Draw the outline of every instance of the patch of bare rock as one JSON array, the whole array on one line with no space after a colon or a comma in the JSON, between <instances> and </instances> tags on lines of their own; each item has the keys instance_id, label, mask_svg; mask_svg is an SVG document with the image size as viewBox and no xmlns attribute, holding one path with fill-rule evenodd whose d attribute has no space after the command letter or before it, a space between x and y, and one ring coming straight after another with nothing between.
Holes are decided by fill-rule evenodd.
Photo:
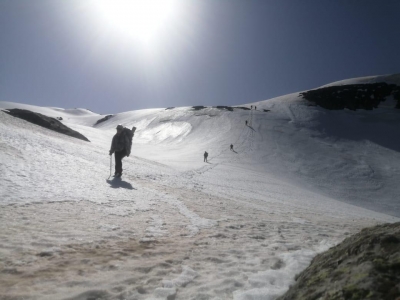
<instances>
[{"instance_id":1,"label":"patch of bare rock","mask_svg":"<svg viewBox=\"0 0 400 300\"><path fill-rule=\"evenodd\" d=\"M398 223L380 225L364 229L357 234L346 239L342 243L315 257L308 268L296 277L296 282L285 295L281 296L278 300L298 300L302 299L313 300L336 300L347 299L356 300L360 299L383 300L400 300L400 222Z\"/></svg>"}]
</instances>

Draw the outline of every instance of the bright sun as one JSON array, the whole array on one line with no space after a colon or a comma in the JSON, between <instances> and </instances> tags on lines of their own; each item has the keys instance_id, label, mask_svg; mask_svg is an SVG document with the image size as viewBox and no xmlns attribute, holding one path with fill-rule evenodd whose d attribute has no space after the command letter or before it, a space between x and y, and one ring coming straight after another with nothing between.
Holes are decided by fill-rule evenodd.
<instances>
[{"instance_id":1,"label":"bright sun","mask_svg":"<svg viewBox=\"0 0 400 300\"><path fill-rule=\"evenodd\" d=\"M109 27L126 37L132 38L142 43L147 44L151 42L162 31L167 28L176 17L178 10L178 0L100 0L95 2L96 7L103 22L106 22Z\"/></svg>"}]
</instances>

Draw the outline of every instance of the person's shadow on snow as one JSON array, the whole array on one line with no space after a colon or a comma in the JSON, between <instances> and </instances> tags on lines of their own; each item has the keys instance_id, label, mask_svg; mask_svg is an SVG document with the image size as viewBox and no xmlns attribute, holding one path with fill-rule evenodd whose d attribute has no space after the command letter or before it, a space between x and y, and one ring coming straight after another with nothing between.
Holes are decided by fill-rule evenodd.
<instances>
[{"instance_id":1,"label":"person's shadow on snow","mask_svg":"<svg viewBox=\"0 0 400 300\"><path fill-rule=\"evenodd\" d=\"M113 178L112 180L108 179L105 181L110 184L111 188L123 188L132 190L136 190L131 184L131 183L124 181L120 178Z\"/></svg>"}]
</instances>

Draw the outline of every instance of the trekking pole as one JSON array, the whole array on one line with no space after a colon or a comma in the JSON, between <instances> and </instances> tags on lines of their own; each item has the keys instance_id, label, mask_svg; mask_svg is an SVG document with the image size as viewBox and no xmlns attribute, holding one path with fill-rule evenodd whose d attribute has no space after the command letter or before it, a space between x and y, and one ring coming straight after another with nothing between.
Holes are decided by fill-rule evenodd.
<instances>
[{"instance_id":1,"label":"trekking pole","mask_svg":"<svg viewBox=\"0 0 400 300\"><path fill-rule=\"evenodd\" d=\"M112 169L112 153L110 156L110 174L109 179L111 177Z\"/></svg>"}]
</instances>

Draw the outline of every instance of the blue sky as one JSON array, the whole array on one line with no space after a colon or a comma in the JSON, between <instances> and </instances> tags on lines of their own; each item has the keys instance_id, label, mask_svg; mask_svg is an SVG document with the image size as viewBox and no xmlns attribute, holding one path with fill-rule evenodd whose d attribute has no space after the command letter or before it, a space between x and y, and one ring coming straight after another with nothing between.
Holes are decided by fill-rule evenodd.
<instances>
[{"instance_id":1,"label":"blue sky","mask_svg":"<svg viewBox=\"0 0 400 300\"><path fill-rule=\"evenodd\" d=\"M290 93L314 88L331 82L348 78L396 73L400 73L400 24L399 19L400 1L394 0L371 1L367 0L302 0L266 0L262 1L250 0L186 0L178 1L179 12L145 45L133 39L130 34L136 28L125 28L123 32L116 30L109 21L102 19L94 1L14 0L0 0L0 100L66 108L80 107L104 114L147 108L200 105L235 105L263 100Z\"/></svg>"}]
</instances>

